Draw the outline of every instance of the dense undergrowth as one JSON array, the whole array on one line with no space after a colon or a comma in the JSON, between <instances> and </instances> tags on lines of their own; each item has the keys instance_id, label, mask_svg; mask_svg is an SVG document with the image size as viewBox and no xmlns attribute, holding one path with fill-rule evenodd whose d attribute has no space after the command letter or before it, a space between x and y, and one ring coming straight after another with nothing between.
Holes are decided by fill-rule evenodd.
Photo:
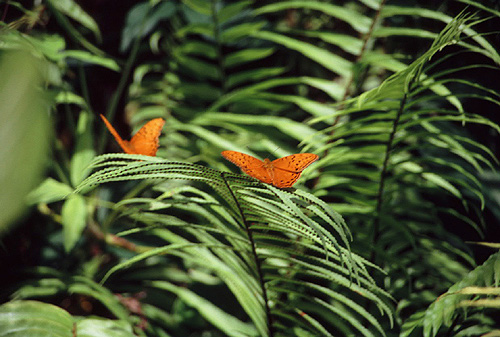
<instances>
[{"instance_id":1,"label":"dense undergrowth","mask_svg":"<svg viewBox=\"0 0 500 337\"><path fill-rule=\"evenodd\" d=\"M500 220L498 161L499 124L499 13L493 2L461 0L437 3L375 0L341 1L233 1L207 0L110 2L111 12L89 2L45 0L33 6L23 1L1 2L0 51L0 99L5 102L0 136L10 150L2 152L2 260L0 336L48 335L59 336L492 336L500 334L498 287L500 268L498 225ZM295 187L281 189L241 174L219 155L222 150L239 151L266 159L307 151L319 155L319 160L305 170ZM123 154L100 120L102 112L124 137L154 117L166 119L157 157Z\"/></svg>"}]
</instances>

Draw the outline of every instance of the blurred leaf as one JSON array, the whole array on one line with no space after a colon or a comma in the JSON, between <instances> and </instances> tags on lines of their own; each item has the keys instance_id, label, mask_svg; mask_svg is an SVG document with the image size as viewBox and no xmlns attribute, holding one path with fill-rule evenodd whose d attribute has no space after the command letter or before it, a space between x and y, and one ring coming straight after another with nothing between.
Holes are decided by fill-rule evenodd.
<instances>
[{"instance_id":1,"label":"blurred leaf","mask_svg":"<svg viewBox=\"0 0 500 337\"><path fill-rule=\"evenodd\" d=\"M0 337L24 337L28 336L45 337L73 337L73 321L71 315L64 310L53 305L35 301L13 301L0 306Z\"/></svg>"},{"instance_id":2,"label":"blurred leaf","mask_svg":"<svg viewBox=\"0 0 500 337\"><path fill-rule=\"evenodd\" d=\"M75 104L85 108L86 104L86 103L83 97L80 96L68 91L62 91L57 94L57 95L55 99L56 103L59 104Z\"/></svg>"},{"instance_id":3,"label":"blurred leaf","mask_svg":"<svg viewBox=\"0 0 500 337\"><path fill-rule=\"evenodd\" d=\"M212 3L208 1L202 0L182 0L182 3L189 7L191 9L201 14L208 16L212 14L212 9L211 7Z\"/></svg>"},{"instance_id":4,"label":"blurred leaf","mask_svg":"<svg viewBox=\"0 0 500 337\"><path fill-rule=\"evenodd\" d=\"M302 54L333 72L342 76L349 76L351 73L351 63L345 59L323 48L318 47L312 44L305 42L280 34L268 31L259 31L255 30L252 34L254 37L275 42L275 43L296 51Z\"/></svg>"},{"instance_id":5,"label":"blurred leaf","mask_svg":"<svg viewBox=\"0 0 500 337\"><path fill-rule=\"evenodd\" d=\"M264 21L259 21L257 22L253 22L243 23L236 25L224 30L221 35L222 41L229 44L233 43L237 43L240 39L245 38L249 36L254 32L260 31L266 24Z\"/></svg>"},{"instance_id":6,"label":"blurred leaf","mask_svg":"<svg viewBox=\"0 0 500 337\"><path fill-rule=\"evenodd\" d=\"M443 177L437 174L435 174L431 172L424 172L423 174L422 172L422 177L432 182L453 194L454 195L458 198L461 198L461 194L459 190Z\"/></svg>"},{"instance_id":7,"label":"blurred leaf","mask_svg":"<svg viewBox=\"0 0 500 337\"><path fill-rule=\"evenodd\" d=\"M179 287L167 282L152 282L151 286L174 293L183 301L188 305L197 309L201 314L206 319L221 330L228 336L242 337L249 336L259 336L258 332L253 325L241 321L237 318L228 313L225 312L210 302L190 290L183 287Z\"/></svg>"},{"instance_id":8,"label":"blurred leaf","mask_svg":"<svg viewBox=\"0 0 500 337\"><path fill-rule=\"evenodd\" d=\"M355 55L359 55L362 49L363 43L361 39L353 37L348 35L336 33L320 31L302 31L297 33L305 36L314 37L319 39L323 41L336 46L351 54Z\"/></svg>"},{"instance_id":9,"label":"blurred leaf","mask_svg":"<svg viewBox=\"0 0 500 337\"><path fill-rule=\"evenodd\" d=\"M68 50L60 53L61 56L75 59L85 64L94 64L99 65L114 71L120 71L120 66L113 59L106 57L95 55L89 52L80 50Z\"/></svg>"},{"instance_id":10,"label":"blurred leaf","mask_svg":"<svg viewBox=\"0 0 500 337\"><path fill-rule=\"evenodd\" d=\"M144 1L144 2L137 4L128 12L122 34L120 45L120 51L124 52L129 49L132 42L137 39L141 39L152 31L157 26L160 21L170 18L176 12L176 3L168 1L163 1L154 6L149 1Z\"/></svg>"},{"instance_id":11,"label":"blurred leaf","mask_svg":"<svg viewBox=\"0 0 500 337\"><path fill-rule=\"evenodd\" d=\"M105 319L89 318L81 320L76 323L76 332L78 337L133 337L137 336L133 333L133 330L129 323L125 321L109 320Z\"/></svg>"},{"instance_id":12,"label":"blurred leaf","mask_svg":"<svg viewBox=\"0 0 500 337\"><path fill-rule=\"evenodd\" d=\"M59 0L51 0L47 2L47 6L56 19L63 28L68 36L76 43L82 46L93 53L104 57L105 53L93 44L86 39L79 30L74 27L70 20L66 17L65 13L58 10L57 7L59 3ZM71 0L62 0L67 2L65 3L70 4L74 2ZM75 10L75 7L70 8Z\"/></svg>"},{"instance_id":13,"label":"blurred leaf","mask_svg":"<svg viewBox=\"0 0 500 337\"><path fill-rule=\"evenodd\" d=\"M274 67L272 68L262 68L254 69L246 71L242 71L232 74L227 77L227 83L228 87L233 87L241 84L247 82L253 82L270 78L283 74L287 70L283 67Z\"/></svg>"},{"instance_id":14,"label":"blurred leaf","mask_svg":"<svg viewBox=\"0 0 500 337\"><path fill-rule=\"evenodd\" d=\"M75 137L75 151L71 159L71 169L70 173L71 183L75 186L79 184L89 173L87 167L94 157L95 156L95 152L93 144L93 138L94 136L92 126L92 120L89 112L84 110L80 112Z\"/></svg>"},{"instance_id":15,"label":"blurred leaf","mask_svg":"<svg viewBox=\"0 0 500 337\"><path fill-rule=\"evenodd\" d=\"M29 336L44 337L72 337L76 336L83 337L132 337L136 336L133 332L132 328L128 322L122 321L91 318L75 320L69 313L62 309L53 305L35 301L12 301L0 306L0 337L25 337Z\"/></svg>"},{"instance_id":16,"label":"blurred leaf","mask_svg":"<svg viewBox=\"0 0 500 337\"><path fill-rule=\"evenodd\" d=\"M222 24L233 19L239 15L243 11L248 8L254 2L251 0L245 0L241 1L238 1L234 3L229 3L222 8L217 14L218 21Z\"/></svg>"},{"instance_id":17,"label":"blurred leaf","mask_svg":"<svg viewBox=\"0 0 500 337\"><path fill-rule=\"evenodd\" d=\"M441 327L450 327L461 313L463 302L461 301L471 298L475 293L468 294L465 290L472 287L477 288L494 284L497 292L500 278L500 254L497 252L490 256L485 263L471 271L461 280L450 287L447 292L439 297L423 312L419 312L411 316L409 320L404 324L403 329L402 336L409 336L412 331L418 327L423 329L423 336L427 337L436 336Z\"/></svg>"},{"instance_id":18,"label":"blurred leaf","mask_svg":"<svg viewBox=\"0 0 500 337\"><path fill-rule=\"evenodd\" d=\"M184 68L184 71L191 73L192 76L203 80L217 80L220 76L219 69L213 66L209 63L196 58L184 55L180 55L174 51L174 56L179 64Z\"/></svg>"},{"instance_id":19,"label":"blurred leaf","mask_svg":"<svg viewBox=\"0 0 500 337\"><path fill-rule=\"evenodd\" d=\"M94 19L83 10L75 1L71 0L48 0L55 9L66 15L70 17L74 20L78 22L93 32L97 40L101 40L100 32L97 24Z\"/></svg>"},{"instance_id":20,"label":"blurred leaf","mask_svg":"<svg viewBox=\"0 0 500 337\"><path fill-rule=\"evenodd\" d=\"M87 219L87 214L86 205L84 197L78 194L71 194L63 205L61 213L64 237L64 243L65 251L68 252L72 250L76 243L80 238L83 231L86 225Z\"/></svg>"},{"instance_id":21,"label":"blurred leaf","mask_svg":"<svg viewBox=\"0 0 500 337\"><path fill-rule=\"evenodd\" d=\"M276 50L273 48L263 48L255 49L250 48L243 50L232 53L226 56L224 62L224 66L230 68L235 66L265 58L272 54Z\"/></svg>"},{"instance_id":22,"label":"blurred leaf","mask_svg":"<svg viewBox=\"0 0 500 337\"><path fill-rule=\"evenodd\" d=\"M41 175L44 169L49 142L49 99L41 90L44 81L43 74L47 64L25 52L0 52L0 99L2 106L0 110L0 141L3 145L0 149L0 184L2 188L0 195L0 235L7 230L7 225L13 222L21 213L25 206L25 199L30 190L41 180Z\"/></svg>"},{"instance_id":23,"label":"blurred leaf","mask_svg":"<svg viewBox=\"0 0 500 337\"><path fill-rule=\"evenodd\" d=\"M389 27L378 27L374 32L374 36L377 37L400 36L406 36L423 38L430 39L434 39L438 34L422 29L411 28Z\"/></svg>"},{"instance_id":24,"label":"blurred leaf","mask_svg":"<svg viewBox=\"0 0 500 337\"><path fill-rule=\"evenodd\" d=\"M182 45L176 48L176 52L180 55L196 55L201 56L204 58L208 58L214 60L217 56L217 47L209 43L202 41L190 40L186 40Z\"/></svg>"},{"instance_id":25,"label":"blurred leaf","mask_svg":"<svg viewBox=\"0 0 500 337\"><path fill-rule=\"evenodd\" d=\"M73 189L69 186L52 178L47 178L43 183L38 186L35 190L31 191L27 197L28 204L49 203L62 200L72 193Z\"/></svg>"},{"instance_id":26,"label":"blurred leaf","mask_svg":"<svg viewBox=\"0 0 500 337\"><path fill-rule=\"evenodd\" d=\"M279 2L266 5L256 10L256 14L263 14L272 12L288 10L291 8L310 9L319 11L340 20L344 21L353 27L357 31L360 33L367 33L371 24L371 19L352 9L347 6L339 6L323 2L315 1L281 1Z\"/></svg>"}]
</instances>

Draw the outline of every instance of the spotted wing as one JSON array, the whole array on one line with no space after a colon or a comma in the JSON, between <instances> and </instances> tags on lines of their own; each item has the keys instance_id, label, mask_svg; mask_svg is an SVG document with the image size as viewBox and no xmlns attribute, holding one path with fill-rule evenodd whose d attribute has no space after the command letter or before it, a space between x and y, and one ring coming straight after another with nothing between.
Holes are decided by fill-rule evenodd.
<instances>
[{"instance_id":1,"label":"spotted wing","mask_svg":"<svg viewBox=\"0 0 500 337\"><path fill-rule=\"evenodd\" d=\"M272 162L273 176L273 185L274 185L280 188L285 188L290 187L298 180L300 176L302 171L311 164L318 159L317 155L309 153L302 153L300 154L296 154L277 159Z\"/></svg>"},{"instance_id":2,"label":"spotted wing","mask_svg":"<svg viewBox=\"0 0 500 337\"><path fill-rule=\"evenodd\" d=\"M129 146L132 152L126 152L128 153L146 155L151 156L155 156L159 146L159 137L164 126L165 120L161 118L156 118L146 123L132 138L129 142Z\"/></svg>"},{"instance_id":3,"label":"spotted wing","mask_svg":"<svg viewBox=\"0 0 500 337\"><path fill-rule=\"evenodd\" d=\"M255 178L265 183L272 183L271 177L268 172L264 166L264 162L254 157L240 152L234 151L224 151L221 153L223 157L239 167L241 170L250 176Z\"/></svg>"}]
</instances>

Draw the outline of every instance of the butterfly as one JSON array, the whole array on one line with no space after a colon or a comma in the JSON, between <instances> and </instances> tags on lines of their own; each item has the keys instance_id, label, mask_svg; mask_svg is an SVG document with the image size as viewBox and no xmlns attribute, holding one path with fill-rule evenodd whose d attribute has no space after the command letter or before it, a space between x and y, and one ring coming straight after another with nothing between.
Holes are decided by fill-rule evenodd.
<instances>
[{"instance_id":1,"label":"butterfly","mask_svg":"<svg viewBox=\"0 0 500 337\"><path fill-rule=\"evenodd\" d=\"M222 151L222 156L236 165L241 168L243 172L265 183L271 184L279 188L287 188L292 186L299 178L303 170L319 158L316 154L308 153L301 153L288 156L271 161L267 158L263 161L249 155L240 152L232 151Z\"/></svg>"},{"instance_id":2,"label":"butterfly","mask_svg":"<svg viewBox=\"0 0 500 337\"><path fill-rule=\"evenodd\" d=\"M107 119L101 114L100 116L109 130L125 153L132 154L137 154L151 156L155 156L159 145L159 137L165 122L165 120L161 118L154 119L148 122L132 137L130 141L123 140Z\"/></svg>"}]
</instances>

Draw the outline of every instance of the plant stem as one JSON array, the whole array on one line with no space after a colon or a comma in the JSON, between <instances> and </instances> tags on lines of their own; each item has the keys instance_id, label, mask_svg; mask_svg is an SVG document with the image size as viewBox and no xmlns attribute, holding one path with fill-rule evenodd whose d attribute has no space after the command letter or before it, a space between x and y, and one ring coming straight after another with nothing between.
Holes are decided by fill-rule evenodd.
<instances>
[{"instance_id":1,"label":"plant stem","mask_svg":"<svg viewBox=\"0 0 500 337\"><path fill-rule=\"evenodd\" d=\"M217 60L221 78L220 79L221 84L222 88L222 92L225 93L227 89L226 77L222 50L222 46L220 32L220 27L218 18L217 7L216 9L217 0L212 0L211 4L212 14L213 19L214 23L214 37L216 42L217 48Z\"/></svg>"},{"instance_id":2,"label":"plant stem","mask_svg":"<svg viewBox=\"0 0 500 337\"><path fill-rule=\"evenodd\" d=\"M2 15L2 18L0 20L2 22L4 22L7 15L7 11L8 11L10 0L7 0L4 6L4 11Z\"/></svg>"},{"instance_id":3,"label":"plant stem","mask_svg":"<svg viewBox=\"0 0 500 337\"><path fill-rule=\"evenodd\" d=\"M381 213L383 201L383 195L385 187L385 183L388 173L387 169L389 161L393 147L393 143L400 119L404 110L408 96L406 92L402 99L394 121L392 127L387 144L384 158L381 172L380 173L380 181L379 188L377 194L377 202L375 212L375 216L372 235L372 248L371 252L370 261L374 262L376 256L376 252L375 245L378 239L379 234L379 230L381 218Z\"/></svg>"},{"instance_id":4,"label":"plant stem","mask_svg":"<svg viewBox=\"0 0 500 337\"><path fill-rule=\"evenodd\" d=\"M241 217L243 223L246 229L251 245L253 257L256 264L256 267L264 301L267 319L268 329L270 337L274 336L272 325L272 321L270 309L268 301L267 291L265 285L262 269L260 264L258 255L256 251L256 246L249 223L247 222L242 209L233 191L227 181L224 172L222 172L222 176L223 180L231 195L237 207Z\"/></svg>"},{"instance_id":5,"label":"plant stem","mask_svg":"<svg viewBox=\"0 0 500 337\"><path fill-rule=\"evenodd\" d=\"M363 37L363 43L361 49L354 62L355 64L360 61L364 53L368 47L369 42L379 18L382 10L385 4L386 0L381 0L379 7L373 19L370 27L367 33ZM354 74L351 74L345 86L345 90L342 98L340 102L344 102L347 98L357 93L357 89L353 91L350 89L354 81ZM332 129L330 133L330 138L327 143L333 143L333 136L335 132L334 126L337 125L340 119L340 116L336 116L332 124ZM316 186L319 181L319 175L314 181L313 186ZM327 156L329 152L329 147L324 151L323 156ZM340 103L339 110L343 109L345 103ZM361 81L357 83L356 87L360 87Z\"/></svg>"},{"instance_id":6,"label":"plant stem","mask_svg":"<svg viewBox=\"0 0 500 337\"><path fill-rule=\"evenodd\" d=\"M85 70L83 64L79 63L78 68L78 72L80 83L82 94L83 97L86 103L86 110L87 108L89 112L92 112L91 106L90 97L88 89L88 84L86 78Z\"/></svg>"},{"instance_id":7,"label":"plant stem","mask_svg":"<svg viewBox=\"0 0 500 337\"><path fill-rule=\"evenodd\" d=\"M116 111L119 102L121 98L126 85L130 75L132 67L137 57L140 45L141 38L135 39L130 52L129 56L126 62L117 88L111 99L111 101L106 111L105 116L109 121L112 121ZM103 124L99 137L100 142L98 145L97 152L100 153L103 151L107 139L108 133L106 129Z\"/></svg>"},{"instance_id":8,"label":"plant stem","mask_svg":"<svg viewBox=\"0 0 500 337\"><path fill-rule=\"evenodd\" d=\"M367 33L363 37L363 43L360 51L356 58L354 63L358 63L362 58L364 53L367 49L372 35L374 31L382 10L385 4L386 0L382 0L379 5L377 12L375 14L370 27ZM358 89L356 89L353 91L350 89L354 80L353 74L349 79L348 83L346 85L346 89L343 96L342 101L346 100L349 97L357 94ZM362 82L363 81L358 81L356 87L359 88ZM338 122L339 117L337 117L335 122ZM364 74L368 73L365 70ZM364 75L363 78L364 79L366 75Z\"/></svg>"}]
</instances>

